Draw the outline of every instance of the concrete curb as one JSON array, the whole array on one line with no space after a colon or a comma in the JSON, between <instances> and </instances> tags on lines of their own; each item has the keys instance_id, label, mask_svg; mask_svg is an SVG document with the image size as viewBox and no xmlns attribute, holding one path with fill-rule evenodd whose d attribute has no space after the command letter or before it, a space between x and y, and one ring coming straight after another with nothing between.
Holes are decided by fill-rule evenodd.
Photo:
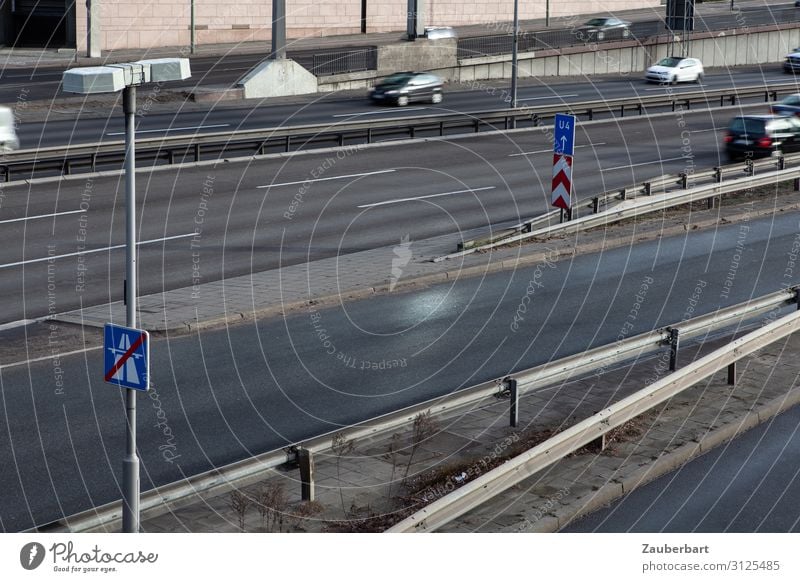
<instances>
[{"instance_id":1,"label":"concrete curb","mask_svg":"<svg viewBox=\"0 0 800 582\"><path fill-rule=\"evenodd\" d=\"M611 482L602 487L578 507L573 504L566 505L539 520L527 530L536 533L551 533L556 532L577 518L602 508L636 489L681 466L687 462L708 452L714 448L727 442L800 403L800 387L791 390L783 396L775 398L742 416L718 428L709 430L698 442L691 441L660 457L652 463L642 467L617 481Z\"/></svg>"}]
</instances>

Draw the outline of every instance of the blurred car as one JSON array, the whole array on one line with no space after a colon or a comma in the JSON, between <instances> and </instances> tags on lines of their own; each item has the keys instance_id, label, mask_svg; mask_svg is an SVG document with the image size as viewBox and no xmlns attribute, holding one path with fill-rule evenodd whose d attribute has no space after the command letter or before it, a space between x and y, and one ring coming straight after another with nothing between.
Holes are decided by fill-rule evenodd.
<instances>
[{"instance_id":1,"label":"blurred car","mask_svg":"<svg viewBox=\"0 0 800 582\"><path fill-rule=\"evenodd\" d=\"M433 26L429 27L425 27L425 37L431 40L457 38L457 34L454 28L447 26Z\"/></svg>"},{"instance_id":2,"label":"blurred car","mask_svg":"<svg viewBox=\"0 0 800 582\"><path fill-rule=\"evenodd\" d=\"M592 18L576 30L588 39L594 39L601 41L608 37L621 38L626 38L630 37L630 22L613 17Z\"/></svg>"},{"instance_id":3,"label":"blurred car","mask_svg":"<svg viewBox=\"0 0 800 582\"><path fill-rule=\"evenodd\" d=\"M695 82L699 83L703 80L704 71L703 66L700 60L695 58L671 57L667 57L647 69L645 78L648 82L667 83L674 84L680 82Z\"/></svg>"},{"instance_id":4,"label":"blurred car","mask_svg":"<svg viewBox=\"0 0 800 582\"><path fill-rule=\"evenodd\" d=\"M7 107L0 106L0 152L17 150L20 145L19 140L16 133L13 112Z\"/></svg>"},{"instance_id":5,"label":"blurred car","mask_svg":"<svg viewBox=\"0 0 800 582\"><path fill-rule=\"evenodd\" d=\"M800 115L800 94L792 94L777 102L770 105L770 110L772 114L795 115Z\"/></svg>"},{"instance_id":6,"label":"blurred car","mask_svg":"<svg viewBox=\"0 0 800 582\"><path fill-rule=\"evenodd\" d=\"M419 72L401 72L388 76L380 83L370 90L369 97L373 102L382 103L392 103L402 107L412 102L425 101L436 104L442 102L443 98L442 90L443 80L437 76L429 73Z\"/></svg>"},{"instance_id":7,"label":"blurred car","mask_svg":"<svg viewBox=\"0 0 800 582\"><path fill-rule=\"evenodd\" d=\"M760 115L747 115L735 117L731 120L723 139L724 144L727 155L730 160L749 158L764 157L777 154L800 151L800 120L792 116Z\"/></svg>"},{"instance_id":8,"label":"blurred car","mask_svg":"<svg viewBox=\"0 0 800 582\"><path fill-rule=\"evenodd\" d=\"M800 48L795 48L788 54L786 56L783 63L783 71L786 73L794 73L800 71Z\"/></svg>"}]
</instances>

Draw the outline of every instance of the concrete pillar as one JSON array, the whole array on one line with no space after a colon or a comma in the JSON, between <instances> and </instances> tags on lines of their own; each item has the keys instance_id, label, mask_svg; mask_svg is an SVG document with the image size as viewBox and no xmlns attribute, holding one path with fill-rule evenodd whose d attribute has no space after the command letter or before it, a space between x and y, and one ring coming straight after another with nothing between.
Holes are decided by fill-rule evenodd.
<instances>
[{"instance_id":1,"label":"concrete pillar","mask_svg":"<svg viewBox=\"0 0 800 582\"><path fill-rule=\"evenodd\" d=\"M407 34L409 41L424 36L425 20L425 0L408 0L407 21Z\"/></svg>"},{"instance_id":2,"label":"concrete pillar","mask_svg":"<svg viewBox=\"0 0 800 582\"><path fill-rule=\"evenodd\" d=\"M273 0L272 5L272 45L271 58L278 60L286 59L286 5L285 0Z\"/></svg>"},{"instance_id":3,"label":"concrete pillar","mask_svg":"<svg viewBox=\"0 0 800 582\"><path fill-rule=\"evenodd\" d=\"M75 4L77 0L66 0L65 27L65 39L67 47L76 47L77 43L76 34L76 15Z\"/></svg>"},{"instance_id":4,"label":"concrete pillar","mask_svg":"<svg viewBox=\"0 0 800 582\"><path fill-rule=\"evenodd\" d=\"M315 497L314 478L314 465L313 454L308 449L302 448L297 448L297 460L299 465L301 481L301 499L304 501L314 501Z\"/></svg>"},{"instance_id":5,"label":"concrete pillar","mask_svg":"<svg viewBox=\"0 0 800 582\"><path fill-rule=\"evenodd\" d=\"M99 58L101 55L101 0L86 0L87 16L87 30L86 47L87 51L86 56L90 58Z\"/></svg>"},{"instance_id":6,"label":"concrete pillar","mask_svg":"<svg viewBox=\"0 0 800 582\"><path fill-rule=\"evenodd\" d=\"M517 382L515 379L509 378L505 382L509 390L510 410L509 408L510 416L510 427L517 427L519 423L519 395Z\"/></svg>"}]
</instances>

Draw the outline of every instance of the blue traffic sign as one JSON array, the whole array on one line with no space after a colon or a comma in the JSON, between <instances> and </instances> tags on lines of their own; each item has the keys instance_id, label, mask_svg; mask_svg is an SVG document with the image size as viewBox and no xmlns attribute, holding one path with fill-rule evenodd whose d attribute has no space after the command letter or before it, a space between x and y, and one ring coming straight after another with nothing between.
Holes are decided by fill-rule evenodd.
<instances>
[{"instance_id":1,"label":"blue traffic sign","mask_svg":"<svg viewBox=\"0 0 800 582\"><path fill-rule=\"evenodd\" d=\"M106 324L104 330L104 380L119 387L130 388L145 391L149 389L149 335L147 331L110 324Z\"/></svg>"},{"instance_id":2,"label":"blue traffic sign","mask_svg":"<svg viewBox=\"0 0 800 582\"><path fill-rule=\"evenodd\" d=\"M575 133L576 117L572 115L562 114L556 114L554 129L554 153L563 155L574 156L574 151Z\"/></svg>"}]
</instances>

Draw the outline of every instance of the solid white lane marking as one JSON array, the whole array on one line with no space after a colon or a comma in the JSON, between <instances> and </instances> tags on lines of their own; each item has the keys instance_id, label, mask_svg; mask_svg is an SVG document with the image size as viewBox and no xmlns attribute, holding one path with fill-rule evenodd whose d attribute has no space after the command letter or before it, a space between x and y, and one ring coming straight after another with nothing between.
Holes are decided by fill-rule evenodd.
<instances>
[{"instance_id":1,"label":"solid white lane marking","mask_svg":"<svg viewBox=\"0 0 800 582\"><path fill-rule=\"evenodd\" d=\"M84 212L80 210L68 211L62 212L49 214L24 217L13 219L1 220L0 224L4 224L23 221L54 217L56 216L69 215Z\"/></svg>"},{"instance_id":2,"label":"solid white lane marking","mask_svg":"<svg viewBox=\"0 0 800 582\"><path fill-rule=\"evenodd\" d=\"M126 244L120 244L107 247L59 255L44 257L0 265L0 269L8 268L47 261L54 261L60 259L76 256L110 251L125 248ZM193 237L197 233L191 233L141 241L136 244L138 246L179 239L184 238Z\"/></svg>"},{"instance_id":3,"label":"solid white lane marking","mask_svg":"<svg viewBox=\"0 0 800 582\"><path fill-rule=\"evenodd\" d=\"M355 174L336 176L289 182L258 186L255 188L270 188L302 184L314 182L360 177L396 172L395 168L387 170L382 170L378 171Z\"/></svg>"},{"instance_id":4,"label":"solid white lane marking","mask_svg":"<svg viewBox=\"0 0 800 582\"><path fill-rule=\"evenodd\" d=\"M30 319L25 319L3 324L0 325L0 331L5 331L7 330L25 326L36 322L38 320Z\"/></svg>"},{"instance_id":5,"label":"solid white lane marking","mask_svg":"<svg viewBox=\"0 0 800 582\"><path fill-rule=\"evenodd\" d=\"M509 157L523 156L546 153L553 153L552 147L551 149L537 150L537 151L509 154ZM606 145L606 142L597 142L599 143L585 144L575 146L575 149L579 148L592 147Z\"/></svg>"},{"instance_id":6,"label":"solid white lane marking","mask_svg":"<svg viewBox=\"0 0 800 582\"><path fill-rule=\"evenodd\" d=\"M565 95L555 95L535 97L523 98L518 98L517 101L543 100L544 99L558 99L570 97L576 97L580 94L567 94Z\"/></svg>"},{"instance_id":7,"label":"solid white lane marking","mask_svg":"<svg viewBox=\"0 0 800 582\"><path fill-rule=\"evenodd\" d=\"M625 169L633 167L655 164L666 162L675 161L685 159L682 155L681 157L668 158L633 164L620 166L609 168L601 169L601 172L614 171L614 170Z\"/></svg>"},{"instance_id":8,"label":"solid white lane marking","mask_svg":"<svg viewBox=\"0 0 800 582\"><path fill-rule=\"evenodd\" d=\"M489 187L485 187L447 192L408 198L396 199L381 202L362 205L357 206L357 208L368 208L404 202L415 201L438 197L467 193L471 193L495 189L494 185Z\"/></svg>"},{"instance_id":9,"label":"solid white lane marking","mask_svg":"<svg viewBox=\"0 0 800 582\"><path fill-rule=\"evenodd\" d=\"M64 352L30 359L29 360L21 361L0 365L0 370L16 367L23 365L46 361L87 352L101 349L105 346L100 345L81 349L68 352Z\"/></svg>"},{"instance_id":10,"label":"solid white lane marking","mask_svg":"<svg viewBox=\"0 0 800 582\"><path fill-rule=\"evenodd\" d=\"M191 130L229 127L231 124L214 124L212 125L189 126L185 127L174 127L159 129L153 129L145 130L137 129L136 134L147 133L165 132L176 131ZM111 132L105 134L108 136L118 136L125 135L125 131L121 132Z\"/></svg>"},{"instance_id":11,"label":"solid white lane marking","mask_svg":"<svg viewBox=\"0 0 800 582\"><path fill-rule=\"evenodd\" d=\"M391 113L395 113L403 111L418 111L430 109L426 107L406 108L405 107L399 110L380 110L364 112L358 112L346 114L336 114L331 117L335 118L340 117L349 117L358 116L373 115Z\"/></svg>"},{"instance_id":12,"label":"solid white lane marking","mask_svg":"<svg viewBox=\"0 0 800 582\"><path fill-rule=\"evenodd\" d=\"M726 129L726 127L720 127L716 128L711 128L695 130L691 130L691 133L698 133L716 131L722 131Z\"/></svg>"}]
</instances>

